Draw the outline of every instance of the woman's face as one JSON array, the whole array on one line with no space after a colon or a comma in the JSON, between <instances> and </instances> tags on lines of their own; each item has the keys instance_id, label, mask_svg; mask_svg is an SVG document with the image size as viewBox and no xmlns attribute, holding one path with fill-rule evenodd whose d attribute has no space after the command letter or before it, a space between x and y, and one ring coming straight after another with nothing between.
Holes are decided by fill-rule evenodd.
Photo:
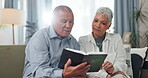
<instances>
[{"instance_id":1,"label":"woman's face","mask_svg":"<svg viewBox=\"0 0 148 78\"><path fill-rule=\"evenodd\" d=\"M108 28L112 25L111 24L106 16L105 16L101 14L96 14L96 16L95 16L93 21L92 24L92 30L94 38L98 38L103 36L105 33L107 29L110 29Z\"/></svg>"}]
</instances>

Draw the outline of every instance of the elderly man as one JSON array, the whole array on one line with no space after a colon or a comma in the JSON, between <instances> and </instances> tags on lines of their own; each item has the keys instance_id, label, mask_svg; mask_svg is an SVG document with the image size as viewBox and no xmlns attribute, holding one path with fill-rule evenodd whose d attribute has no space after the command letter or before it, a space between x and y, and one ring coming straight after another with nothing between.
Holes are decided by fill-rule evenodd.
<instances>
[{"instance_id":1,"label":"elderly man","mask_svg":"<svg viewBox=\"0 0 148 78\"><path fill-rule=\"evenodd\" d=\"M70 66L70 65L72 61L69 59L65 65L64 69L62 69L58 68L58 66L62 52L63 49L66 48L78 49L80 48L78 43L75 38L71 35L70 34L71 31L74 23L74 18L72 10L69 7L65 6L59 6L54 9L53 14L52 26L50 26L47 28L41 30L34 34L34 35L31 39L26 48L25 66L23 76L24 78L27 77L33 77L38 78L38 77L42 78L44 77L57 78L61 78L82 77L86 77L86 72L90 69L90 65L89 65L85 62L80 64L76 66Z\"/></svg>"}]
</instances>

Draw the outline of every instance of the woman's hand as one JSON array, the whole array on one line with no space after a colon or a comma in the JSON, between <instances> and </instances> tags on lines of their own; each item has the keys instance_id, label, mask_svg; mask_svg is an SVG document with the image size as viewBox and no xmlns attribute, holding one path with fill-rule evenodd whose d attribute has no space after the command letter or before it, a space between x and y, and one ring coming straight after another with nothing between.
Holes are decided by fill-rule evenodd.
<instances>
[{"instance_id":1,"label":"woman's hand","mask_svg":"<svg viewBox=\"0 0 148 78\"><path fill-rule=\"evenodd\" d=\"M114 69L113 64L107 61L108 62L103 63L103 65L102 65L104 69L107 73L113 73Z\"/></svg>"},{"instance_id":2,"label":"woman's hand","mask_svg":"<svg viewBox=\"0 0 148 78\"><path fill-rule=\"evenodd\" d=\"M107 75L107 77L105 78L111 78L111 75Z\"/></svg>"}]
</instances>

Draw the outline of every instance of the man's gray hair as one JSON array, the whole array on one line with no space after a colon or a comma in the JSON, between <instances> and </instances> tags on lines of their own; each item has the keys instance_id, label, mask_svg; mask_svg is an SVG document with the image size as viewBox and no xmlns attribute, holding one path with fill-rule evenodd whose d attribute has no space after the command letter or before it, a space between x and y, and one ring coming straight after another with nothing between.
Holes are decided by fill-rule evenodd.
<instances>
[{"instance_id":1,"label":"man's gray hair","mask_svg":"<svg viewBox=\"0 0 148 78\"><path fill-rule=\"evenodd\" d=\"M52 20L52 24L55 22L58 16L59 11L68 12L69 12L73 14L72 10L67 6L63 5L59 5L61 6L57 6L53 11Z\"/></svg>"},{"instance_id":2,"label":"man's gray hair","mask_svg":"<svg viewBox=\"0 0 148 78\"><path fill-rule=\"evenodd\" d=\"M110 23L112 22L113 14L112 10L110 8L106 7L101 7L97 10L96 14L102 14L107 17Z\"/></svg>"},{"instance_id":3,"label":"man's gray hair","mask_svg":"<svg viewBox=\"0 0 148 78\"><path fill-rule=\"evenodd\" d=\"M54 15L56 15L58 11L59 11L62 10L60 11L71 12L73 14L72 10L67 6L63 5L59 5L61 6L58 6L54 9L53 14Z\"/></svg>"}]
</instances>

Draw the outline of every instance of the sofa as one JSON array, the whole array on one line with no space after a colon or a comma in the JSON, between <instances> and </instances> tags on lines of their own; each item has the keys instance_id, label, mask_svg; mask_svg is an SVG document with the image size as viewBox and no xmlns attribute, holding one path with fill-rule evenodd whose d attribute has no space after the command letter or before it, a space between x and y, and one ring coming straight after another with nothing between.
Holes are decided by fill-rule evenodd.
<instances>
[{"instance_id":1,"label":"sofa","mask_svg":"<svg viewBox=\"0 0 148 78\"><path fill-rule=\"evenodd\" d=\"M148 61L145 61L142 67L141 72L141 76L140 74L141 78L148 78ZM148 50L147 51L148 53Z\"/></svg>"},{"instance_id":2,"label":"sofa","mask_svg":"<svg viewBox=\"0 0 148 78\"><path fill-rule=\"evenodd\" d=\"M148 64L147 57L148 51L147 47L143 48L132 48L131 51L131 58L132 66L133 74L133 78L148 78Z\"/></svg>"},{"instance_id":3,"label":"sofa","mask_svg":"<svg viewBox=\"0 0 148 78\"><path fill-rule=\"evenodd\" d=\"M143 78L148 78L148 46L147 49L146 54L143 60L144 62L142 64L142 68L141 71L140 69L141 73L140 77Z\"/></svg>"},{"instance_id":4,"label":"sofa","mask_svg":"<svg viewBox=\"0 0 148 78\"><path fill-rule=\"evenodd\" d=\"M0 45L0 78L22 78L22 76L24 65L25 49L26 45ZM138 75L141 78L148 78L148 61L144 61L146 60L146 55L145 53L147 52L143 52L143 54L137 54L139 53L139 49L132 49L131 52L131 60L132 66L134 77L134 78L138 78ZM148 53L148 50L147 51Z\"/></svg>"},{"instance_id":5,"label":"sofa","mask_svg":"<svg viewBox=\"0 0 148 78\"><path fill-rule=\"evenodd\" d=\"M27 46L23 45L0 45L0 78L22 78L22 74L24 66L24 61L25 51L25 47Z\"/></svg>"}]
</instances>

